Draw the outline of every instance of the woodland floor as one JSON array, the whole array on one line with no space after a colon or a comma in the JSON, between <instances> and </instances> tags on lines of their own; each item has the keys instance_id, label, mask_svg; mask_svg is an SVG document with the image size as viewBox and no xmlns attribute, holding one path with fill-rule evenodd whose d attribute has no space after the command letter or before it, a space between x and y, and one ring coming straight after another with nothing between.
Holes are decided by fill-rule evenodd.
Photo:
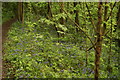
<instances>
[{"instance_id":1,"label":"woodland floor","mask_svg":"<svg viewBox=\"0 0 120 80\"><path fill-rule=\"evenodd\" d=\"M17 21L17 18L13 18L7 21L2 24L2 39L1 38L0 40L2 40L2 43L3 45L4 43L7 38L7 34L10 29L12 24L16 21ZM8 68L11 67L12 67L9 62L2 60L2 78L6 78L7 76ZM7 53L4 53L4 49L6 48L2 47L2 56L5 54ZM11 77L13 76L12 74Z\"/></svg>"}]
</instances>

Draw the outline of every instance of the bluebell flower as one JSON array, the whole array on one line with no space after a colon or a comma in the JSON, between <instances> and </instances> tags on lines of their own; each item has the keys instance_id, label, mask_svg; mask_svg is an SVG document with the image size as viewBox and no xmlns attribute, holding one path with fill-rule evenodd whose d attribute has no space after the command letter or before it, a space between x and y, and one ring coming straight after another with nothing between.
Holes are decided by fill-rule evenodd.
<instances>
[{"instance_id":1,"label":"bluebell flower","mask_svg":"<svg viewBox=\"0 0 120 80\"><path fill-rule=\"evenodd\" d=\"M21 51L19 49L15 49L17 50L13 50L16 51Z\"/></svg>"},{"instance_id":2,"label":"bluebell flower","mask_svg":"<svg viewBox=\"0 0 120 80\"><path fill-rule=\"evenodd\" d=\"M93 74L94 74L94 71L90 72Z\"/></svg>"},{"instance_id":3,"label":"bluebell flower","mask_svg":"<svg viewBox=\"0 0 120 80\"><path fill-rule=\"evenodd\" d=\"M51 67L53 64L50 64Z\"/></svg>"},{"instance_id":4,"label":"bluebell flower","mask_svg":"<svg viewBox=\"0 0 120 80\"><path fill-rule=\"evenodd\" d=\"M86 72L86 68L85 67L82 71L84 72L81 73L85 74Z\"/></svg>"},{"instance_id":5,"label":"bluebell flower","mask_svg":"<svg viewBox=\"0 0 120 80\"><path fill-rule=\"evenodd\" d=\"M33 54L34 56L39 54Z\"/></svg>"},{"instance_id":6,"label":"bluebell flower","mask_svg":"<svg viewBox=\"0 0 120 80\"><path fill-rule=\"evenodd\" d=\"M13 53L12 55L19 54L17 53Z\"/></svg>"},{"instance_id":7,"label":"bluebell flower","mask_svg":"<svg viewBox=\"0 0 120 80\"><path fill-rule=\"evenodd\" d=\"M27 52L26 48L24 51L25 52Z\"/></svg>"},{"instance_id":8,"label":"bluebell flower","mask_svg":"<svg viewBox=\"0 0 120 80\"><path fill-rule=\"evenodd\" d=\"M45 62L43 63L50 63L47 61Z\"/></svg>"},{"instance_id":9,"label":"bluebell flower","mask_svg":"<svg viewBox=\"0 0 120 80\"><path fill-rule=\"evenodd\" d=\"M22 75L20 76L19 77L19 78L23 78L23 75Z\"/></svg>"},{"instance_id":10,"label":"bluebell flower","mask_svg":"<svg viewBox=\"0 0 120 80\"><path fill-rule=\"evenodd\" d=\"M17 43L17 45L22 45L22 43Z\"/></svg>"},{"instance_id":11,"label":"bluebell flower","mask_svg":"<svg viewBox=\"0 0 120 80\"><path fill-rule=\"evenodd\" d=\"M64 72L64 70L60 70L60 72Z\"/></svg>"},{"instance_id":12,"label":"bluebell flower","mask_svg":"<svg viewBox=\"0 0 120 80\"><path fill-rule=\"evenodd\" d=\"M33 50L31 50L31 52L36 52Z\"/></svg>"},{"instance_id":13,"label":"bluebell flower","mask_svg":"<svg viewBox=\"0 0 120 80\"><path fill-rule=\"evenodd\" d=\"M35 41L38 42L40 41Z\"/></svg>"}]
</instances>

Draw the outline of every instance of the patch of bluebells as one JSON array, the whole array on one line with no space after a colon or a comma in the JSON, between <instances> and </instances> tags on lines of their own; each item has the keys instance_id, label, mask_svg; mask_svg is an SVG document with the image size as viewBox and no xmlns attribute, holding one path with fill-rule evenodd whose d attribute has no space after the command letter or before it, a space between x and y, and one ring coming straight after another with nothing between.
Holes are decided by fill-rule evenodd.
<instances>
[{"instance_id":1,"label":"patch of bluebells","mask_svg":"<svg viewBox=\"0 0 120 80\"><path fill-rule=\"evenodd\" d=\"M26 48L24 51L25 52L27 52Z\"/></svg>"},{"instance_id":2,"label":"patch of bluebells","mask_svg":"<svg viewBox=\"0 0 120 80\"><path fill-rule=\"evenodd\" d=\"M80 65L82 64L78 63L78 67L82 66Z\"/></svg>"},{"instance_id":3,"label":"patch of bluebells","mask_svg":"<svg viewBox=\"0 0 120 80\"><path fill-rule=\"evenodd\" d=\"M14 53L10 55L15 55L19 53Z\"/></svg>"},{"instance_id":4,"label":"patch of bluebells","mask_svg":"<svg viewBox=\"0 0 120 80\"><path fill-rule=\"evenodd\" d=\"M87 74L88 77L89 76L92 74L94 74L94 70L93 70L89 68L83 68L82 72L83 74ZM87 73L87 72L88 72L89 73Z\"/></svg>"},{"instance_id":5,"label":"patch of bluebells","mask_svg":"<svg viewBox=\"0 0 120 80\"><path fill-rule=\"evenodd\" d=\"M47 64L50 62L47 61L43 63Z\"/></svg>"},{"instance_id":6,"label":"patch of bluebells","mask_svg":"<svg viewBox=\"0 0 120 80\"><path fill-rule=\"evenodd\" d=\"M33 54L35 56L39 54Z\"/></svg>"},{"instance_id":7,"label":"patch of bluebells","mask_svg":"<svg viewBox=\"0 0 120 80\"><path fill-rule=\"evenodd\" d=\"M23 75L22 75L20 76L19 77L19 78L23 78Z\"/></svg>"},{"instance_id":8,"label":"patch of bluebells","mask_svg":"<svg viewBox=\"0 0 120 80\"><path fill-rule=\"evenodd\" d=\"M35 42L40 42L38 40Z\"/></svg>"},{"instance_id":9,"label":"patch of bluebells","mask_svg":"<svg viewBox=\"0 0 120 80\"><path fill-rule=\"evenodd\" d=\"M22 43L17 43L17 45L22 45Z\"/></svg>"},{"instance_id":10,"label":"patch of bluebells","mask_svg":"<svg viewBox=\"0 0 120 80\"><path fill-rule=\"evenodd\" d=\"M59 67L63 67L60 63L59 66Z\"/></svg>"},{"instance_id":11,"label":"patch of bluebells","mask_svg":"<svg viewBox=\"0 0 120 80\"><path fill-rule=\"evenodd\" d=\"M31 50L31 52L36 52L33 50Z\"/></svg>"},{"instance_id":12,"label":"patch of bluebells","mask_svg":"<svg viewBox=\"0 0 120 80\"><path fill-rule=\"evenodd\" d=\"M50 66L51 67L54 65L51 63Z\"/></svg>"},{"instance_id":13,"label":"patch of bluebells","mask_svg":"<svg viewBox=\"0 0 120 80\"><path fill-rule=\"evenodd\" d=\"M21 51L19 49L15 49L14 51Z\"/></svg>"},{"instance_id":14,"label":"patch of bluebells","mask_svg":"<svg viewBox=\"0 0 120 80\"><path fill-rule=\"evenodd\" d=\"M60 72L64 72L64 70L60 70Z\"/></svg>"}]
</instances>

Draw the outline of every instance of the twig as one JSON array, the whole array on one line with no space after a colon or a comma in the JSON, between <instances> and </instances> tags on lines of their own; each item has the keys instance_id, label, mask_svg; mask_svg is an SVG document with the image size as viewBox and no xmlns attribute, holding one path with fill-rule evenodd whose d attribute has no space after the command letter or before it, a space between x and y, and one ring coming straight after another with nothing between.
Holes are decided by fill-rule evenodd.
<instances>
[{"instance_id":1,"label":"twig","mask_svg":"<svg viewBox=\"0 0 120 80\"><path fill-rule=\"evenodd\" d=\"M111 10L110 14L106 21L107 22L111 16L112 14L112 12L116 4L116 1L111 9Z\"/></svg>"},{"instance_id":2,"label":"twig","mask_svg":"<svg viewBox=\"0 0 120 80\"><path fill-rule=\"evenodd\" d=\"M92 23L94 30L96 31L95 25L93 19L92 20L92 15L91 14L88 6L87 3L85 3L89 14L91 23Z\"/></svg>"}]
</instances>

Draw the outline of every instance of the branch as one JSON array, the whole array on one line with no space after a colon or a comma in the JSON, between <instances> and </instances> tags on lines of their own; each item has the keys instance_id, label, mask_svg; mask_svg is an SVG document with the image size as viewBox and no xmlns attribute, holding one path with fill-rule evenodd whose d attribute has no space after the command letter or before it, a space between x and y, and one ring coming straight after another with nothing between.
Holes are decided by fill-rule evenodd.
<instances>
[{"instance_id":1,"label":"branch","mask_svg":"<svg viewBox=\"0 0 120 80\"><path fill-rule=\"evenodd\" d=\"M75 22L74 22L70 16L68 16L68 13L62 8L61 8L65 13L66 15L67 13L68 18L76 25L75 27L79 29L77 30L81 30L86 36L90 41L92 44L95 50L96 50L95 45L92 40L89 36L90 35L86 34L86 32L80 28L80 26ZM59 4L61 7L60 3Z\"/></svg>"},{"instance_id":2,"label":"branch","mask_svg":"<svg viewBox=\"0 0 120 80\"><path fill-rule=\"evenodd\" d=\"M86 6L90 17L90 20L92 24L95 31L96 31L95 25L93 19L92 20L92 15L91 14L88 6L86 2Z\"/></svg>"},{"instance_id":3,"label":"branch","mask_svg":"<svg viewBox=\"0 0 120 80\"><path fill-rule=\"evenodd\" d=\"M110 16L107 18L106 23L108 21L112 14L112 12L116 4L116 1L111 9Z\"/></svg>"},{"instance_id":4,"label":"branch","mask_svg":"<svg viewBox=\"0 0 120 80\"><path fill-rule=\"evenodd\" d=\"M96 41L94 45L94 46L92 46L85 51L87 51L91 50L93 47L94 49L95 44L96 46Z\"/></svg>"}]
</instances>

